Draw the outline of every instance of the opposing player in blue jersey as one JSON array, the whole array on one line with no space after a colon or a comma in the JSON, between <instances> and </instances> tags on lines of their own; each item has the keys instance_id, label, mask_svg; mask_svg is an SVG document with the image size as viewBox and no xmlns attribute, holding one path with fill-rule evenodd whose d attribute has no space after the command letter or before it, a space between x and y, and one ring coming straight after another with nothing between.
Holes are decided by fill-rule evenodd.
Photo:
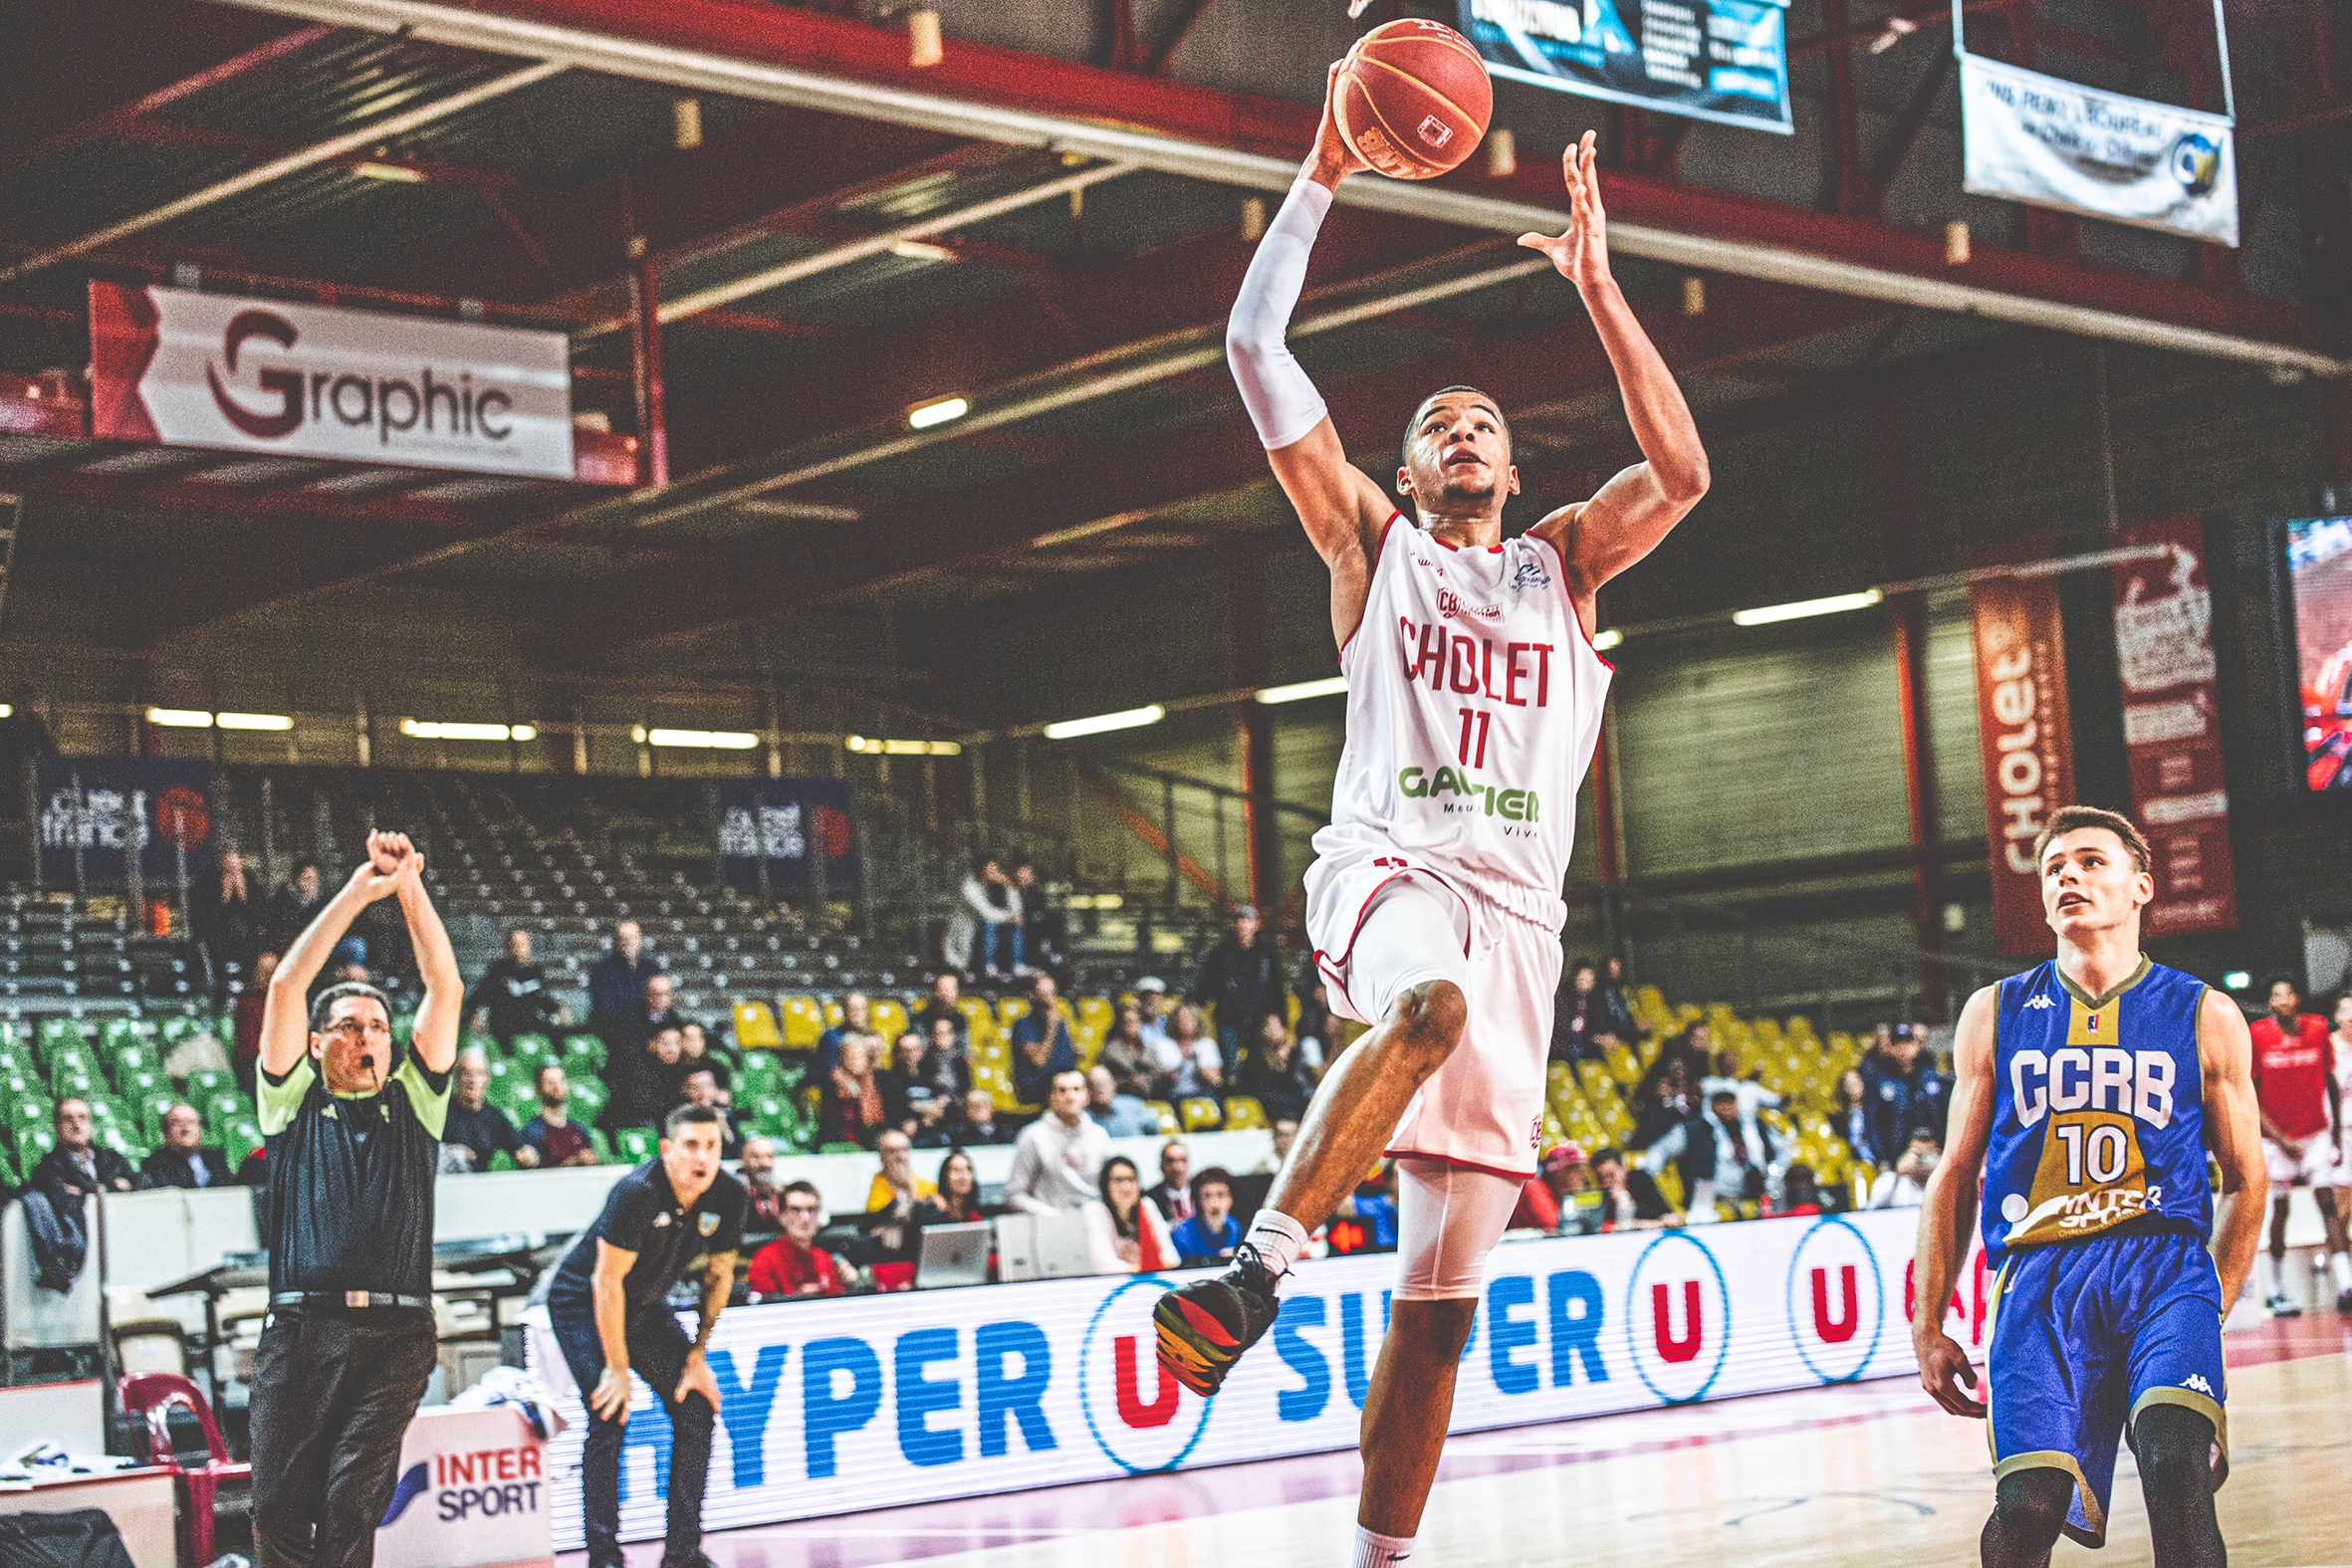
<instances>
[{"instance_id":1,"label":"opposing player in blue jersey","mask_svg":"<svg viewBox=\"0 0 2352 1568\"><path fill-rule=\"evenodd\" d=\"M2094 1548L2103 1543L2119 1437L2133 1445L2159 1568L2217 1568L2226 1560L2212 1495L2228 1472L2222 1319L2252 1267L2266 1186L2246 1024L2239 1008L2190 976L2151 963L2140 950L2141 912L2154 893L2147 844L2127 817L2072 805L2052 813L2035 846L2045 917L2057 936L2057 958L1972 996L1958 1026L1950 1147L1927 1188L1917 1248L1914 1338L1924 1387L1951 1413L1988 1420L1998 1498L1980 1546L1986 1568L2044 1564L2060 1532ZM1987 1263L1998 1268L1985 1404L1963 1390L1981 1386L1966 1352L1942 1327L1978 1204L1981 1171ZM2207 1170L2209 1149L2222 1172L2220 1216Z\"/></svg>"}]
</instances>

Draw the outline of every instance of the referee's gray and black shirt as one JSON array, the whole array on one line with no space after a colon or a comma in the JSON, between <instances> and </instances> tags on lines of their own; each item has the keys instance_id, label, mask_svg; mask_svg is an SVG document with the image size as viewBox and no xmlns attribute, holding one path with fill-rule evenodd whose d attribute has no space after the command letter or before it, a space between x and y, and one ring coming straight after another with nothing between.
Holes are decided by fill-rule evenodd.
<instances>
[{"instance_id":1,"label":"referee's gray and black shirt","mask_svg":"<svg viewBox=\"0 0 2352 1568\"><path fill-rule=\"evenodd\" d=\"M266 1234L273 1294L296 1291L340 1294L354 1290L425 1297L431 1292L435 1185L452 1075L424 1070L411 1051L376 1095L356 1097L331 1093L307 1053L283 1078L261 1071L259 1104L268 1179Z\"/></svg>"}]
</instances>

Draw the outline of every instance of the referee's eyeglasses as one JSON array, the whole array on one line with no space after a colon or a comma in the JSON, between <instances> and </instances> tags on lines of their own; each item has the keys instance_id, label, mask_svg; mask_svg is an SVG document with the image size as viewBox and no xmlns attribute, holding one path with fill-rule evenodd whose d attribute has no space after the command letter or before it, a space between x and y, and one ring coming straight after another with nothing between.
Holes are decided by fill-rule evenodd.
<instances>
[{"instance_id":1,"label":"referee's eyeglasses","mask_svg":"<svg viewBox=\"0 0 2352 1568\"><path fill-rule=\"evenodd\" d=\"M372 1037L390 1038L391 1031L389 1023L383 1020L362 1020L347 1017L330 1024L320 1032L331 1035L342 1035L351 1040Z\"/></svg>"}]
</instances>

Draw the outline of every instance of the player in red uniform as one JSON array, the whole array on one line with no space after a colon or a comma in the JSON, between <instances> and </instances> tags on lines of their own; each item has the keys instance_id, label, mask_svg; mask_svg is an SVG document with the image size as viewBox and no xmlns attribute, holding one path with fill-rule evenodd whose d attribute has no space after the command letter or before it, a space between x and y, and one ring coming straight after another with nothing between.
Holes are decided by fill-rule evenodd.
<instances>
[{"instance_id":1,"label":"player in red uniform","mask_svg":"<svg viewBox=\"0 0 2352 1568\"><path fill-rule=\"evenodd\" d=\"M2301 1310L2284 1291L2283 1265L2291 1189L2311 1186L2325 1225L2329 1259L2340 1311L2352 1311L2352 1256L2347 1255L2346 1219L2337 1157L2342 1112L2334 1070L2334 1044L2327 1019L2303 1011L2294 981L2279 975L2267 984L2268 1013L2252 1023L2253 1068L2273 1203L2268 1248L2261 1263L2266 1306L2273 1316L2295 1316Z\"/></svg>"}]
</instances>

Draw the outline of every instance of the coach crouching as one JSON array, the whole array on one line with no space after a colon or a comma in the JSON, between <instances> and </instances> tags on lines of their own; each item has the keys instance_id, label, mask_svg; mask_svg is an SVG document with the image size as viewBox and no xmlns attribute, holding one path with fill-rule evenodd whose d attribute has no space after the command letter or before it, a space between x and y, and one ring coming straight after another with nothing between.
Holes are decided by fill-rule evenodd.
<instances>
[{"instance_id":1,"label":"coach crouching","mask_svg":"<svg viewBox=\"0 0 2352 1568\"><path fill-rule=\"evenodd\" d=\"M257 1350L251 1400L254 1541L261 1568L347 1568L371 1564L376 1530L393 1489L401 1442L437 1359L431 1291L435 1183L464 988L450 944L421 882L422 857L400 833L370 833L364 862L286 951L270 984L261 1035L259 1102L268 1177L266 1224L272 1306ZM407 1057L394 1072L387 999L365 984L336 984L306 1007L306 993L363 906L386 897L398 898L426 987Z\"/></svg>"},{"instance_id":2,"label":"coach crouching","mask_svg":"<svg viewBox=\"0 0 2352 1568\"><path fill-rule=\"evenodd\" d=\"M747 1190L721 1167L723 1124L714 1107L686 1104L668 1113L658 1158L615 1183L597 1221L577 1239L548 1278L547 1303L551 1326L589 1415L582 1461L583 1512L588 1568L619 1568L623 1561L617 1538L619 1464L634 1369L660 1403L672 1425L664 1568L709 1568L700 1548L704 1494L720 1395L704 1356L713 1328L731 1293L748 1206ZM671 1289L698 1260L703 1266L699 1332L690 1343L666 1300Z\"/></svg>"}]
</instances>

